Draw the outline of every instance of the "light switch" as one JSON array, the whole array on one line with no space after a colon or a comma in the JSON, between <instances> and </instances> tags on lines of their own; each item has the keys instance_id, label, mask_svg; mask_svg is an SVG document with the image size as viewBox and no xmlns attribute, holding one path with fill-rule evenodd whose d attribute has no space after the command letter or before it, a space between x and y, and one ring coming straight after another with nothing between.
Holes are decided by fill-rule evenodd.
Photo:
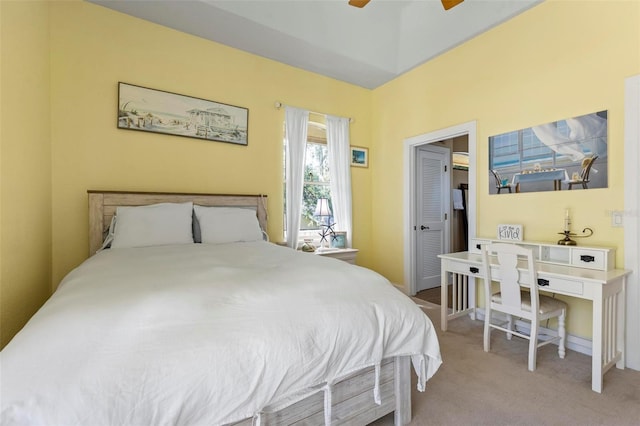
<instances>
[{"instance_id":1,"label":"light switch","mask_svg":"<svg viewBox=\"0 0 640 426\"><path fill-rule=\"evenodd\" d=\"M623 227L623 212L621 211L612 211L611 215L612 221L612 227Z\"/></svg>"}]
</instances>

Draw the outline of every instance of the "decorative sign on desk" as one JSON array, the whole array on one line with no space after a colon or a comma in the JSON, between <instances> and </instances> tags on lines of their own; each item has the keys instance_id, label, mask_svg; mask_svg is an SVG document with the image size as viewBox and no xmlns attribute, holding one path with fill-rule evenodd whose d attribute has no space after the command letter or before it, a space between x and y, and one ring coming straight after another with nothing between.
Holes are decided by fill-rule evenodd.
<instances>
[{"instance_id":1,"label":"decorative sign on desk","mask_svg":"<svg viewBox=\"0 0 640 426\"><path fill-rule=\"evenodd\" d=\"M523 241L523 229L522 225L510 224L499 224L497 230L497 237L499 240L514 241Z\"/></svg>"}]
</instances>

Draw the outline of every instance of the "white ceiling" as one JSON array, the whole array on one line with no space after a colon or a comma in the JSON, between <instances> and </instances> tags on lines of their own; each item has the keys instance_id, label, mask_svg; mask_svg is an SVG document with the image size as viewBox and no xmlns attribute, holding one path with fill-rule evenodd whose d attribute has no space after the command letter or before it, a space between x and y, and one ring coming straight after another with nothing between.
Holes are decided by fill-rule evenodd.
<instances>
[{"instance_id":1,"label":"white ceiling","mask_svg":"<svg viewBox=\"0 0 640 426\"><path fill-rule=\"evenodd\" d=\"M366 88L375 88L419 65L534 6L543 0L467 0L446 12L439 0L373 0L365 7L360 9L347 5L349 0L86 0L121 12L264 57Z\"/></svg>"}]
</instances>

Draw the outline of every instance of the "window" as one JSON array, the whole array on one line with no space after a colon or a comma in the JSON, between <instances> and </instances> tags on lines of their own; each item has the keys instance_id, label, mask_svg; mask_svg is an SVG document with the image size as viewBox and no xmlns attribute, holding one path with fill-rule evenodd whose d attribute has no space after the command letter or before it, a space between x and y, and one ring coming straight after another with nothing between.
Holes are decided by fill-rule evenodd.
<instances>
[{"instance_id":1,"label":"window","mask_svg":"<svg viewBox=\"0 0 640 426\"><path fill-rule=\"evenodd\" d=\"M318 238L318 232L327 219L331 224L334 217L320 218L314 215L318 199L325 198L329 200L329 208L333 212L330 190L330 177L328 161L328 149L326 141L326 128L322 123L308 122L308 136L306 145L304 177L300 229L300 238ZM285 142L283 146L283 175L286 180L286 165ZM286 181L283 185L284 200L286 204ZM286 233L286 205L285 207L284 228Z\"/></svg>"},{"instance_id":2,"label":"window","mask_svg":"<svg viewBox=\"0 0 640 426\"><path fill-rule=\"evenodd\" d=\"M315 230L320 228L318 218L314 216L318 199L324 198L329 199L329 207L332 211L330 192L330 181L327 157L327 147L326 143L318 143L307 141L305 159L305 179L303 187L303 202L300 226L300 231L311 230ZM331 222L331 217L327 219Z\"/></svg>"},{"instance_id":3,"label":"window","mask_svg":"<svg viewBox=\"0 0 640 426\"><path fill-rule=\"evenodd\" d=\"M490 169L497 169L509 171L518 171L531 167L536 163L542 163L553 168L571 162L570 158L565 155L556 152L548 146L543 143L535 134L531 128L521 130L512 132L490 137ZM558 122L558 133L566 136L569 132L565 122Z\"/></svg>"}]
</instances>

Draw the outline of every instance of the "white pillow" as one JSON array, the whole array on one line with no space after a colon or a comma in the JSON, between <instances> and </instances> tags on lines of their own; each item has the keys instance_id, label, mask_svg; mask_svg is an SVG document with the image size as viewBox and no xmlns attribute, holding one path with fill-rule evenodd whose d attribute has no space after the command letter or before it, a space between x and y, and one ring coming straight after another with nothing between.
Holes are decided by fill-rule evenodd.
<instances>
[{"instance_id":1,"label":"white pillow","mask_svg":"<svg viewBox=\"0 0 640 426\"><path fill-rule=\"evenodd\" d=\"M201 242L213 244L237 242L246 242L259 241L263 240L262 232L257 219L255 210L248 208L220 207L207 207L195 205L194 210L200 227L201 235Z\"/></svg>"},{"instance_id":2,"label":"white pillow","mask_svg":"<svg viewBox=\"0 0 640 426\"><path fill-rule=\"evenodd\" d=\"M186 203L164 203L135 207L118 207L116 211L116 224L111 248L138 247L177 244L193 244L192 221L193 202Z\"/></svg>"}]
</instances>

